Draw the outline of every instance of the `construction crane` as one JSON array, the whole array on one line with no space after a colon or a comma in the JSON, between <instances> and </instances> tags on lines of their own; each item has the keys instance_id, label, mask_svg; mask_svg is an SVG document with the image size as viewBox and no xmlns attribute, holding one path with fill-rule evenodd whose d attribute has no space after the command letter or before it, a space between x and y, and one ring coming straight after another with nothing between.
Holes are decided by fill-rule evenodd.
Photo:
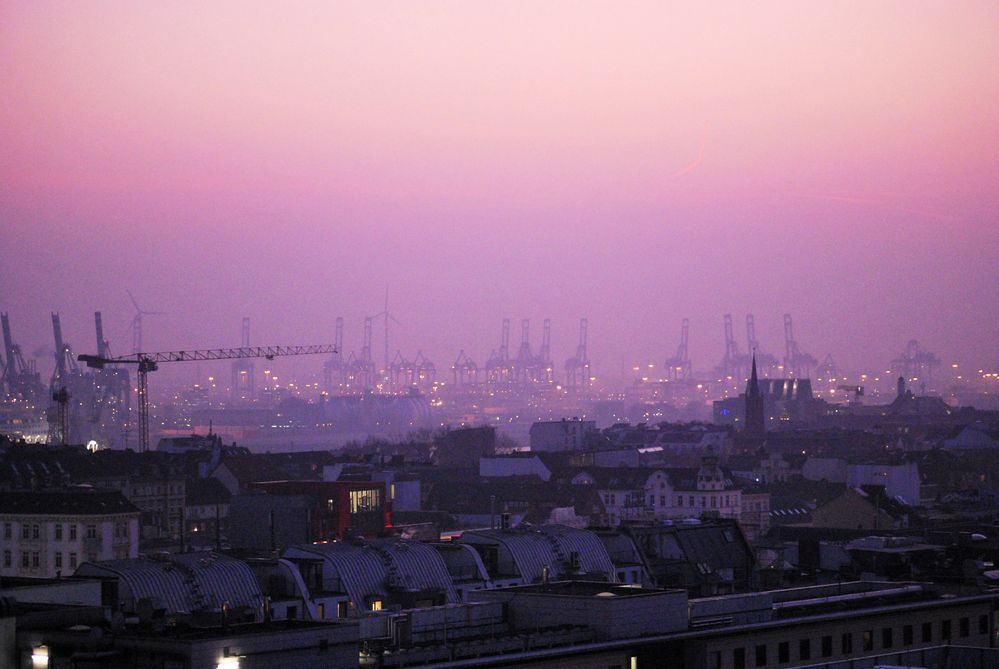
<instances>
[{"instance_id":1,"label":"construction crane","mask_svg":"<svg viewBox=\"0 0 999 669\"><path fill-rule=\"evenodd\" d=\"M521 323L521 341L515 361L515 381L520 385L526 385L531 382L532 378L533 357L529 340L529 319L523 319Z\"/></svg>"},{"instance_id":2,"label":"construction crane","mask_svg":"<svg viewBox=\"0 0 999 669\"><path fill-rule=\"evenodd\" d=\"M25 361L19 345L14 343L8 314L4 311L0 316L4 345L5 360L2 380L4 389L8 396L31 403L40 402L44 393L44 386L35 365L35 360Z\"/></svg>"},{"instance_id":3,"label":"construction crane","mask_svg":"<svg viewBox=\"0 0 999 669\"><path fill-rule=\"evenodd\" d=\"M811 355L802 351L794 338L791 314L784 314L785 346L784 372L786 377L793 378L809 378L813 367L819 362Z\"/></svg>"},{"instance_id":4,"label":"construction crane","mask_svg":"<svg viewBox=\"0 0 999 669\"><path fill-rule=\"evenodd\" d=\"M588 331L588 319L582 318L580 322L579 340L575 356L566 360L565 365L567 390L572 393L586 393L589 389L591 380L590 361L588 357L587 343Z\"/></svg>"},{"instance_id":5,"label":"construction crane","mask_svg":"<svg viewBox=\"0 0 999 669\"><path fill-rule=\"evenodd\" d=\"M665 362L667 377L670 381L685 380L689 378L691 374L691 362L689 358L688 347L690 323L688 318L682 320L680 344L677 349L676 355Z\"/></svg>"},{"instance_id":6,"label":"construction crane","mask_svg":"<svg viewBox=\"0 0 999 669\"><path fill-rule=\"evenodd\" d=\"M335 353L335 347L331 345L313 345L309 346L282 346L250 347L132 354L113 358L82 354L76 359L91 368L102 369L107 365L128 364L137 365L137 399L139 415L140 447L142 452L148 451L149 443L149 426L148 373L157 370L160 363L171 362L227 360L250 358L264 358L272 361L275 357Z\"/></svg>"},{"instance_id":7,"label":"construction crane","mask_svg":"<svg viewBox=\"0 0 999 669\"><path fill-rule=\"evenodd\" d=\"M346 381L344 377L345 367L344 359L342 354L343 346L344 318L337 316L335 323L334 353L324 364L323 369L325 389L327 393L332 393L335 385L337 389L342 389Z\"/></svg>"},{"instance_id":8,"label":"construction crane","mask_svg":"<svg viewBox=\"0 0 999 669\"><path fill-rule=\"evenodd\" d=\"M491 387L506 386L511 380L513 369L509 354L510 330L510 318L504 318L502 322L501 343L499 349L494 349L487 360L485 365L487 382Z\"/></svg>"},{"instance_id":9,"label":"construction crane","mask_svg":"<svg viewBox=\"0 0 999 669\"><path fill-rule=\"evenodd\" d=\"M746 359L748 367L751 362L751 356L755 355L758 368L763 372L763 376L768 377L772 376L779 363L777 359L774 355L761 351L756 335L754 314L749 313L746 317L746 325L748 349Z\"/></svg>"},{"instance_id":10,"label":"construction crane","mask_svg":"<svg viewBox=\"0 0 999 669\"><path fill-rule=\"evenodd\" d=\"M81 373L73 356L72 348L63 338L59 312L51 312L55 348L54 355L55 366L50 382L51 401L48 413L55 419L50 422L49 443L68 443L70 438L69 434L71 422L74 428L79 428L79 415L81 406L89 404L93 397L94 392L92 380Z\"/></svg>"},{"instance_id":11,"label":"construction crane","mask_svg":"<svg viewBox=\"0 0 999 669\"><path fill-rule=\"evenodd\" d=\"M478 382L479 369L476 363L461 350L458 357L455 361L452 366L453 383L457 386L463 388L476 385Z\"/></svg>"},{"instance_id":12,"label":"construction crane","mask_svg":"<svg viewBox=\"0 0 999 669\"><path fill-rule=\"evenodd\" d=\"M940 360L935 354L923 350L917 340L909 340L903 353L897 358L891 361L891 370L893 374L910 379L916 378L932 384L933 369L940 365Z\"/></svg>"},{"instance_id":13,"label":"construction crane","mask_svg":"<svg viewBox=\"0 0 999 669\"><path fill-rule=\"evenodd\" d=\"M93 376L94 391L91 400L91 419L93 426L92 430L100 432L110 445L118 441L124 446L129 413L130 384L127 370L119 368L96 370ZM102 316L100 310L94 313L95 323L95 330L98 354L102 358L112 357L109 343L104 337Z\"/></svg>"},{"instance_id":14,"label":"construction crane","mask_svg":"<svg viewBox=\"0 0 999 669\"><path fill-rule=\"evenodd\" d=\"M253 401L255 397L255 368L251 359L237 359L232 362L231 369L230 402L234 404L247 401ZM241 348L250 348L250 317L243 317L241 329Z\"/></svg>"},{"instance_id":15,"label":"construction crane","mask_svg":"<svg viewBox=\"0 0 999 669\"><path fill-rule=\"evenodd\" d=\"M552 384L554 381L554 368L551 357L551 320L547 318L543 320L543 331L542 342L537 362L539 369L539 379L546 384Z\"/></svg>"},{"instance_id":16,"label":"construction crane","mask_svg":"<svg viewBox=\"0 0 999 669\"><path fill-rule=\"evenodd\" d=\"M740 353L739 348L734 335L733 320L731 314L724 314L725 353L723 358L716 371L724 378L729 377L736 380L741 381L747 376L745 372L746 368L745 364L745 360Z\"/></svg>"}]
</instances>

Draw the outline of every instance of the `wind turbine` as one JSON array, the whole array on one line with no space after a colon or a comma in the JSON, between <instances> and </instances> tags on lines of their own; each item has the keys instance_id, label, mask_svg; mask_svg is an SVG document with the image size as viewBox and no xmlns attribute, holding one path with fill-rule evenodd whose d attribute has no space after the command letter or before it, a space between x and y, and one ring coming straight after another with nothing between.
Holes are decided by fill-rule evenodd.
<instances>
[{"instance_id":1,"label":"wind turbine","mask_svg":"<svg viewBox=\"0 0 999 669\"><path fill-rule=\"evenodd\" d=\"M165 315L164 312L152 311L143 310L139 305L130 291L125 289L135 309L135 314L132 320L131 326L132 334L132 353L136 354L144 352L142 342L142 322L143 316L150 315Z\"/></svg>"},{"instance_id":2,"label":"wind turbine","mask_svg":"<svg viewBox=\"0 0 999 669\"><path fill-rule=\"evenodd\" d=\"M386 286L385 293L384 310L370 317L371 319L379 318L383 318L384 326L384 373L388 375L389 363L389 322L390 320L399 325L403 325L389 312L388 303L388 286Z\"/></svg>"}]
</instances>

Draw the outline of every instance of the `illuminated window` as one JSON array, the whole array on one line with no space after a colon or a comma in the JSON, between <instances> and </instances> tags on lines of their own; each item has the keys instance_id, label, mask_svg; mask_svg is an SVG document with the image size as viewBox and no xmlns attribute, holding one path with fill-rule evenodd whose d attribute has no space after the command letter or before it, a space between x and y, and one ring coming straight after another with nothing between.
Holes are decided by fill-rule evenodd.
<instances>
[{"instance_id":1,"label":"illuminated window","mask_svg":"<svg viewBox=\"0 0 999 669\"><path fill-rule=\"evenodd\" d=\"M373 599L370 604L370 611L378 611L382 610L382 600L378 599Z\"/></svg>"},{"instance_id":2,"label":"illuminated window","mask_svg":"<svg viewBox=\"0 0 999 669\"><path fill-rule=\"evenodd\" d=\"M358 490L350 491L349 496L351 513L367 512L380 510L381 506L381 491L377 489L370 489L366 490Z\"/></svg>"}]
</instances>

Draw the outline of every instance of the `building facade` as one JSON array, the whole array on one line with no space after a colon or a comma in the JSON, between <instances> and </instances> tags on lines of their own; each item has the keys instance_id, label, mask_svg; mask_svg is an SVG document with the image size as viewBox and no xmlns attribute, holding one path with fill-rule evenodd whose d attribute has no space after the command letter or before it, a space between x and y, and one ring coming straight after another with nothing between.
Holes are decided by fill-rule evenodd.
<instances>
[{"instance_id":1,"label":"building facade","mask_svg":"<svg viewBox=\"0 0 999 669\"><path fill-rule=\"evenodd\" d=\"M140 511L118 492L74 491L56 492L0 492L0 576L49 578L72 574L82 562L136 557L138 553Z\"/></svg>"}]
</instances>

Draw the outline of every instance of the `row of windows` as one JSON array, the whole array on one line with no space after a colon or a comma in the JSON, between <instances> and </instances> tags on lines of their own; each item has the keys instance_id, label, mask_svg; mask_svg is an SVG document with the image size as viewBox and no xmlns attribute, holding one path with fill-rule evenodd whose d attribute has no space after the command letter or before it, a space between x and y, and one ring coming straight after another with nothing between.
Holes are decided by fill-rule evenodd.
<instances>
[{"instance_id":1,"label":"row of windows","mask_svg":"<svg viewBox=\"0 0 999 669\"><path fill-rule=\"evenodd\" d=\"M722 501L722 496L700 496L699 500L701 508L707 508L709 503L710 508L718 508ZM733 503L732 495L725 495L723 507L731 507ZM676 507L684 507L684 496L677 496L676 501ZM688 496L687 500L689 507L695 507L695 496Z\"/></svg>"},{"instance_id":2,"label":"row of windows","mask_svg":"<svg viewBox=\"0 0 999 669\"><path fill-rule=\"evenodd\" d=\"M733 495L717 496L699 496L700 508L724 508L733 506ZM616 493L604 493L602 497L605 505L615 505L617 498ZM640 498L629 493L624 499L625 505L636 504ZM697 506L698 497L694 496L687 496L687 506L693 508ZM680 508L684 507L684 496L677 495L676 500L676 506ZM659 496L659 506L663 507L667 506L667 496ZM649 506L655 506L656 497L650 494L648 502Z\"/></svg>"},{"instance_id":3,"label":"row of windows","mask_svg":"<svg viewBox=\"0 0 999 669\"><path fill-rule=\"evenodd\" d=\"M146 495L150 495L154 494L159 495L163 494L163 485L152 486L146 485L148 486L134 486L132 489L132 496ZM167 486L168 494L183 494L184 490L182 484L170 484Z\"/></svg>"},{"instance_id":4,"label":"row of windows","mask_svg":"<svg viewBox=\"0 0 999 669\"><path fill-rule=\"evenodd\" d=\"M21 528L21 540L39 540L43 532L41 525L37 523L22 523ZM65 524L68 540L75 541L78 537L78 524ZM55 541L62 541L64 537L64 524L57 523L53 525L53 535ZM97 524L87 524L85 528L85 537L91 539L98 538ZM9 540L13 538L13 524L8 522L3 525L3 538ZM116 533L119 526L127 527L127 523L116 523Z\"/></svg>"},{"instance_id":5,"label":"row of windows","mask_svg":"<svg viewBox=\"0 0 999 669\"><path fill-rule=\"evenodd\" d=\"M855 633L846 632L839 635L839 651L841 655L850 655L856 651L867 652L874 651L876 636L880 637L880 650L887 650L896 646L895 628L885 627L878 630L878 635L873 628L859 633L859 638L855 643ZM834 638L831 634L820 637L816 645L811 638L798 639L796 646L796 661L808 661L814 657L829 658L834 655ZM750 666L759 667L768 667L770 647L766 644L758 644L750 648L735 648L732 652L732 668L745 669ZM938 638L934 639L934 623L925 621L919 628L919 643L928 644L937 641L945 642L951 640L953 635L952 620L946 619L939 622ZM776 663L791 663L792 641L782 641L776 645ZM900 644L907 647L915 643L915 627L911 623L902 627ZM971 635L971 618L963 617L958 620L958 637L965 638ZM978 617L977 624L978 634L989 634L988 616L984 614ZM716 651L711 656L710 669L719 669L722 661L721 651Z\"/></svg>"},{"instance_id":6,"label":"row of windows","mask_svg":"<svg viewBox=\"0 0 999 669\"><path fill-rule=\"evenodd\" d=\"M38 569L40 565L40 553L37 551L23 551L21 554L21 567L27 569ZM11 550L4 550L3 555L3 564L4 568L11 568L13 565L13 554ZM69 568L74 569L77 567L78 559L76 552L68 552L68 564ZM54 566L57 570L63 568L63 553L57 551L54 555ZM97 559L95 555L93 559Z\"/></svg>"},{"instance_id":7,"label":"row of windows","mask_svg":"<svg viewBox=\"0 0 999 669\"><path fill-rule=\"evenodd\" d=\"M78 537L78 525L72 523L68 524L57 523L53 524L53 541L63 541L65 536L70 541L76 541ZM42 526L36 523L24 523L21 527L21 540L39 540L44 533ZM114 522L114 538L128 538L129 534L128 523L124 521ZM97 524L88 524L84 526L84 536L88 539L97 539L99 535ZM12 539L13 535L12 523L4 523L3 532L4 539Z\"/></svg>"}]
</instances>

